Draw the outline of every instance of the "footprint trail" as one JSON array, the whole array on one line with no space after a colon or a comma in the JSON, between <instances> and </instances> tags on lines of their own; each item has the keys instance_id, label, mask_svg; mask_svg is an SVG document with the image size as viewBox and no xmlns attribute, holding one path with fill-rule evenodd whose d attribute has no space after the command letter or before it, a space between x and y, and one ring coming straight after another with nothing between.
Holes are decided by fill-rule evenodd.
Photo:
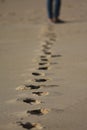
<instances>
[{"instance_id":1,"label":"footprint trail","mask_svg":"<svg viewBox=\"0 0 87 130\"><path fill-rule=\"evenodd\" d=\"M32 94L32 97L23 98L24 99L19 99L16 101L22 101L24 103L31 105L40 105L40 107L43 102L40 99L41 97L44 98L44 96L49 96L50 92L48 91L39 91L40 88L41 89L46 90L47 88L51 88L51 89L55 87L59 87L59 85L53 84L47 85L47 82L50 78L49 79L47 78L46 77L47 72L49 72L49 70L51 67L51 65L59 64L56 62L51 62L52 58L58 58L62 56L59 54L53 54L52 49L53 45L54 46L56 39L56 35L54 26L50 25L46 26L44 29L44 26L42 30L41 41L41 50L40 48L41 53L38 58L40 60L35 59L36 63L37 63L38 67L35 68L37 69L30 74L33 76L32 84L26 84L22 86L21 85L18 89L17 87L16 90L28 90L26 91L30 90L31 94ZM46 116L50 111L50 109L46 108L41 108L41 106L39 110L38 108L36 109L28 110L27 113L27 115L35 116L35 115L39 116L43 115ZM19 120L18 125L19 125L28 130L30 130L34 128L38 130L41 129L43 129L42 125L38 123L34 123L28 122L24 123L20 121ZM44 99L44 104L46 104L46 99ZM36 98L38 95L38 101ZM34 95L34 98L31 98L33 97ZM36 91L37 89L38 91ZM38 120L36 121L38 122ZM36 78L37 77L39 78Z\"/></svg>"}]
</instances>

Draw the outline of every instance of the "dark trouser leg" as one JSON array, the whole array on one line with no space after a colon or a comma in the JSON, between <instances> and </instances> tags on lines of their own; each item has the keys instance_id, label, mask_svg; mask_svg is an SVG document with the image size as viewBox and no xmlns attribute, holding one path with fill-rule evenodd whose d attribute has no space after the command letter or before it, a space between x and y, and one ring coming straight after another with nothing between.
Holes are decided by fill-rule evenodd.
<instances>
[{"instance_id":1,"label":"dark trouser leg","mask_svg":"<svg viewBox=\"0 0 87 130\"><path fill-rule=\"evenodd\" d=\"M47 6L48 16L51 20L53 17L53 0L47 0Z\"/></svg>"},{"instance_id":2,"label":"dark trouser leg","mask_svg":"<svg viewBox=\"0 0 87 130\"><path fill-rule=\"evenodd\" d=\"M54 17L57 18L58 18L60 14L61 2L61 0L55 0L55 4Z\"/></svg>"}]
</instances>

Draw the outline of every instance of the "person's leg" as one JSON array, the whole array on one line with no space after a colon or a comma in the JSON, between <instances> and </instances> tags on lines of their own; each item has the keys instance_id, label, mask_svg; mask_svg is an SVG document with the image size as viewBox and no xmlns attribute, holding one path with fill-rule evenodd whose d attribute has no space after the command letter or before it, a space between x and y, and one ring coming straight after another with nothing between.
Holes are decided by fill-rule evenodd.
<instances>
[{"instance_id":1,"label":"person's leg","mask_svg":"<svg viewBox=\"0 0 87 130\"><path fill-rule=\"evenodd\" d=\"M61 4L61 0L55 0L55 4L54 17L55 19L59 19L60 12Z\"/></svg>"},{"instance_id":2,"label":"person's leg","mask_svg":"<svg viewBox=\"0 0 87 130\"><path fill-rule=\"evenodd\" d=\"M48 18L52 20L53 16L53 0L47 0L47 8L48 14Z\"/></svg>"}]
</instances>

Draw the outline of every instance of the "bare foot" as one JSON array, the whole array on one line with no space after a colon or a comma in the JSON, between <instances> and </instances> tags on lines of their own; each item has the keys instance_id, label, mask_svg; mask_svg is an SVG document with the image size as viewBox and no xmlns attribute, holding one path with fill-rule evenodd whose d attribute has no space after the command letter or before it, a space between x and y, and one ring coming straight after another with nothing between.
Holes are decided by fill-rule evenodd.
<instances>
[{"instance_id":1,"label":"bare foot","mask_svg":"<svg viewBox=\"0 0 87 130\"><path fill-rule=\"evenodd\" d=\"M49 18L49 22L53 22L52 23L54 22L52 18Z\"/></svg>"}]
</instances>

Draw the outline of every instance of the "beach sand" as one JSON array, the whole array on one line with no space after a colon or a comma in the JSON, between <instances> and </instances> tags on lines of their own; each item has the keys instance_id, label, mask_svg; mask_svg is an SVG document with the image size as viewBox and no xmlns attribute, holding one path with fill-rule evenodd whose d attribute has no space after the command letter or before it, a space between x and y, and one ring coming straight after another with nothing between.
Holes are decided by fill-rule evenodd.
<instances>
[{"instance_id":1,"label":"beach sand","mask_svg":"<svg viewBox=\"0 0 87 130\"><path fill-rule=\"evenodd\" d=\"M46 130L87 130L87 42L87 4L86 0L79 0L79 2L74 0L62 0L61 19L67 21L63 24L54 24L49 22L47 18L46 11L46 0L39 0L35 2L35 0L0 0L0 130L16 130L33 129L37 130L41 129Z\"/></svg>"}]
</instances>

